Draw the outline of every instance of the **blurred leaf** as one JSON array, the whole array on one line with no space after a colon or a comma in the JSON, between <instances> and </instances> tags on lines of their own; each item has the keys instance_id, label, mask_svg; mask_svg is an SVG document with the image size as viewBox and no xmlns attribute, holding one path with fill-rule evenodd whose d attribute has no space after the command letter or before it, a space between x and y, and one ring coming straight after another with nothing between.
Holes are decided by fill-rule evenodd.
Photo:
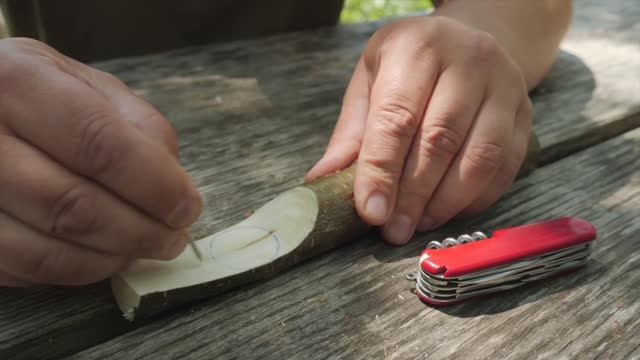
<instances>
[{"instance_id":1,"label":"blurred leaf","mask_svg":"<svg viewBox=\"0 0 640 360\"><path fill-rule=\"evenodd\" d=\"M431 0L346 0L341 15L341 22L348 23L377 20L381 18L425 11L432 8Z\"/></svg>"}]
</instances>

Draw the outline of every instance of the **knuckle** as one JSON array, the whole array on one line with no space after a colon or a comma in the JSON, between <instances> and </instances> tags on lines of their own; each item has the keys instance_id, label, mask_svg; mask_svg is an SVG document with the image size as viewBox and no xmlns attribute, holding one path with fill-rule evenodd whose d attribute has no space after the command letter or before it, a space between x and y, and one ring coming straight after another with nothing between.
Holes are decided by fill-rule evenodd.
<instances>
[{"instance_id":1,"label":"knuckle","mask_svg":"<svg viewBox=\"0 0 640 360\"><path fill-rule=\"evenodd\" d=\"M461 148L464 141L464 136L452 128L444 125L438 125L434 126L430 126L424 130L424 135L419 143L420 149L420 153L425 157L429 159L440 158L453 158Z\"/></svg>"},{"instance_id":2,"label":"knuckle","mask_svg":"<svg viewBox=\"0 0 640 360\"><path fill-rule=\"evenodd\" d=\"M23 75L29 70L24 61L21 61L20 56L9 56L11 50L7 50L0 48L0 52L7 52L7 54L3 54L4 58L0 63L0 79L2 79L2 85L4 89L13 88L13 84L18 83Z\"/></svg>"},{"instance_id":3,"label":"knuckle","mask_svg":"<svg viewBox=\"0 0 640 360\"><path fill-rule=\"evenodd\" d=\"M163 128L162 133L164 134L163 139L164 143L167 147L170 153L177 156L179 151L179 145L176 130L167 122L163 122Z\"/></svg>"},{"instance_id":4,"label":"knuckle","mask_svg":"<svg viewBox=\"0 0 640 360\"><path fill-rule=\"evenodd\" d=\"M511 158L505 160L504 169L504 176L512 179L511 180L515 179L518 175L526 159L527 155L527 143L523 144L519 144L519 149L515 151Z\"/></svg>"},{"instance_id":5,"label":"knuckle","mask_svg":"<svg viewBox=\"0 0 640 360\"><path fill-rule=\"evenodd\" d=\"M440 45L441 36L438 36L437 24L433 24L427 28L427 31L419 32L411 32L402 37L399 41L404 45L403 50L408 51L419 58L423 58L427 54L435 52Z\"/></svg>"},{"instance_id":6,"label":"knuckle","mask_svg":"<svg viewBox=\"0 0 640 360\"><path fill-rule=\"evenodd\" d=\"M499 66L496 68L502 75L501 79L495 78L493 85L501 87L509 94L507 98L511 98L514 102L516 101L523 102L524 98L528 97L526 81L523 74L516 64L509 60L509 63L504 66Z\"/></svg>"},{"instance_id":7,"label":"knuckle","mask_svg":"<svg viewBox=\"0 0 640 360\"><path fill-rule=\"evenodd\" d=\"M441 47L441 37L436 34L440 33L435 29L440 25L436 24L429 24L421 31L414 31L411 29L391 33L380 47L381 54L395 54L402 52L412 59L421 62L428 58L431 63L438 60L439 56L430 56L439 54L437 50Z\"/></svg>"},{"instance_id":8,"label":"knuckle","mask_svg":"<svg viewBox=\"0 0 640 360\"><path fill-rule=\"evenodd\" d=\"M139 121L146 124L154 128L158 131L163 143L172 154L177 155L178 153L178 140L176 131L169 121L168 122L162 114L154 109L150 108L145 114L141 114Z\"/></svg>"},{"instance_id":9,"label":"knuckle","mask_svg":"<svg viewBox=\"0 0 640 360\"><path fill-rule=\"evenodd\" d=\"M101 82L103 82L112 86L117 89L122 90L129 91L128 87L121 79L110 73L94 68L89 68L90 71L95 73L96 76L100 78Z\"/></svg>"},{"instance_id":10,"label":"knuckle","mask_svg":"<svg viewBox=\"0 0 640 360\"><path fill-rule=\"evenodd\" d=\"M398 169L397 161L370 159L362 159L358 164L360 175L357 176L356 180L356 184L367 184L373 188L389 192L393 191L400 176L400 169ZM356 185L357 188L360 185Z\"/></svg>"},{"instance_id":11,"label":"knuckle","mask_svg":"<svg viewBox=\"0 0 640 360\"><path fill-rule=\"evenodd\" d=\"M342 153L342 155L349 156L357 157L358 153L362 146L362 137L349 134L338 134L334 133L324 154L332 154Z\"/></svg>"},{"instance_id":12,"label":"knuckle","mask_svg":"<svg viewBox=\"0 0 640 360\"><path fill-rule=\"evenodd\" d=\"M499 178L497 182L499 184L504 184L505 187L508 187L513 181L516 177L518 173L522 163L522 161L513 161L505 165L499 173L498 176Z\"/></svg>"},{"instance_id":13,"label":"knuckle","mask_svg":"<svg viewBox=\"0 0 640 360\"><path fill-rule=\"evenodd\" d=\"M521 94L524 96L528 96L528 90L526 78L518 64L511 58L506 58L505 61L509 64L505 67L508 68L511 75L510 77L515 94Z\"/></svg>"},{"instance_id":14,"label":"knuckle","mask_svg":"<svg viewBox=\"0 0 640 360\"><path fill-rule=\"evenodd\" d=\"M434 17L429 19L429 20L425 25L428 32L437 33L435 34L441 33L452 27L459 23L446 17Z\"/></svg>"},{"instance_id":15,"label":"knuckle","mask_svg":"<svg viewBox=\"0 0 640 360\"><path fill-rule=\"evenodd\" d=\"M367 46L362 55L362 62L365 68L368 73L374 73L378 66L378 59L379 61L378 51L380 50L373 46ZM372 38L368 43L372 43Z\"/></svg>"},{"instance_id":16,"label":"knuckle","mask_svg":"<svg viewBox=\"0 0 640 360\"><path fill-rule=\"evenodd\" d=\"M441 33L454 23L446 19L437 17L425 21L409 18L396 21L384 26L378 34L379 50L380 54L395 54L399 51L418 60L423 60L427 54L437 54L437 49L441 47L442 41Z\"/></svg>"},{"instance_id":17,"label":"knuckle","mask_svg":"<svg viewBox=\"0 0 640 360\"><path fill-rule=\"evenodd\" d=\"M23 37L16 37L14 38L8 38L1 41L2 47L13 52L21 52L25 54L42 56L43 55L50 56L54 51L51 47L40 41L31 38Z\"/></svg>"},{"instance_id":18,"label":"knuckle","mask_svg":"<svg viewBox=\"0 0 640 360\"><path fill-rule=\"evenodd\" d=\"M96 205L97 201L95 193L89 186L80 184L71 187L63 193L55 200L51 215L51 223L49 231L52 235L62 237L83 235L99 229L99 221L96 209Z\"/></svg>"},{"instance_id":19,"label":"knuckle","mask_svg":"<svg viewBox=\"0 0 640 360\"><path fill-rule=\"evenodd\" d=\"M505 157L505 150L503 145L492 143L485 143L471 146L465 151L463 161L466 163L472 174L492 174L502 167Z\"/></svg>"},{"instance_id":20,"label":"knuckle","mask_svg":"<svg viewBox=\"0 0 640 360\"><path fill-rule=\"evenodd\" d=\"M96 111L82 114L85 118L79 119L80 127L79 144L76 155L77 163L85 171L92 176L98 177L107 172L112 170L117 165L117 161L125 150L122 143L116 143L117 138L116 129L117 124L112 117L110 112L103 110Z\"/></svg>"},{"instance_id":21,"label":"knuckle","mask_svg":"<svg viewBox=\"0 0 640 360\"><path fill-rule=\"evenodd\" d=\"M494 186L500 187L506 191L506 190L515 179L517 176L523 163L525 156L526 155L524 151L515 151L513 155L509 159L505 160L505 162L498 172L496 176L496 181L493 182Z\"/></svg>"},{"instance_id":22,"label":"knuckle","mask_svg":"<svg viewBox=\"0 0 640 360\"><path fill-rule=\"evenodd\" d=\"M390 188L399 175L398 162L392 159L386 158L376 158L367 158L362 161L365 176L363 178L367 179L367 181L372 183L379 188Z\"/></svg>"},{"instance_id":23,"label":"knuckle","mask_svg":"<svg viewBox=\"0 0 640 360\"><path fill-rule=\"evenodd\" d=\"M392 138L403 139L403 140L412 139L419 124L418 115L417 117L416 112L406 101L398 100L390 100L379 106L375 114L375 121L380 130L383 134Z\"/></svg>"},{"instance_id":24,"label":"knuckle","mask_svg":"<svg viewBox=\"0 0 640 360\"><path fill-rule=\"evenodd\" d=\"M92 70L96 71L102 75L106 80L112 84L119 86L119 87L128 88L124 82L119 78L112 74L108 72L96 69Z\"/></svg>"},{"instance_id":25,"label":"knuckle","mask_svg":"<svg viewBox=\"0 0 640 360\"><path fill-rule=\"evenodd\" d=\"M378 53L373 53L368 61L369 65L369 69L375 70L375 73L380 66L381 62L389 55L387 54L392 54L402 47L402 44L398 44L394 37L388 36L379 46Z\"/></svg>"},{"instance_id":26,"label":"knuckle","mask_svg":"<svg viewBox=\"0 0 640 360\"><path fill-rule=\"evenodd\" d=\"M528 124L531 124L533 121L534 109L531 100L527 97L526 97L522 105L520 110L522 119Z\"/></svg>"},{"instance_id":27,"label":"knuckle","mask_svg":"<svg viewBox=\"0 0 640 360\"><path fill-rule=\"evenodd\" d=\"M422 209L424 207L426 200L431 194L429 187L420 180L424 180L420 178L414 178L412 179L406 179L399 184L399 192L400 196L398 204L398 207L409 207L418 206Z\"/></svg>"},{"instance_id":28,"label":"knuckle","mask_svg":"<svg viewBox=\"0 0 640 360\"><path fill-rule=\"evenodd\" d=\"M27 48L44 49L50 49L50 47L42 42L32 38L26 37L16 37L12 38L6 39L6 41L9 41L16 46L21 47Z\"/></svg>"},{"instance_id":29,"label":"knuckle","mask_svg":"<svg viewBox=\"0 0 640 360\"><path fill-rule=\"evenodd\" d=\"M472 36L469 37L468 54L468 60L472 63L476 64L480 63L480 64L492 62L496 59L500 51L498 44L495 38L487 32L481 31L475 31Z\"/></svg>"},{"instance_id":30,"label":"knuckle","mask_svg":"<svg viewBox=\"0 0 640 360\"><path fill-rule=\"evenodd\" d=\"M9 51L17 54L21 54L29 58L34 59L39 61L39 64L47 64L52 65L57 68L64 68L64 56L48 45L40 41L31 38L21 37L19 38L9 38L1 41L7 41L6 45L11 50ZM35 66L24 59L22 62L24 66Z\"/></svg>"}]
</instances>

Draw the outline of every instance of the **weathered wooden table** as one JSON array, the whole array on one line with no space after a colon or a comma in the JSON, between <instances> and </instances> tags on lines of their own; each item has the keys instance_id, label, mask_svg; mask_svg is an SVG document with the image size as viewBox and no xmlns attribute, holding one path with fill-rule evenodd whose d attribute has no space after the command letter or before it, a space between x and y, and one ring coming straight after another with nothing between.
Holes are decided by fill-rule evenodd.
<instances>
[{"instance_id":1,"label":"weathered wooden table","mask_svg":"<svg viewBox=\"0 0 640 360\"><path fill-rule=\"evenodd\" d=\"M305 263L273 278L162 316L135 327L124 321L113 303L107 283L75 288L0 289L0 359L44 359L64 357L106 359L214 358L265 359L384 358L521 358L640 358L640 128L640 43L640 7L632 0L577 0L574 26L552 71L533 96L536 112L535 127L542 145L542 166L531 175L518 181L502 200L483 215L470 221L453 223L434 233L417 236L415 241L402 248L387 247L375 234ZM206 210L193 231L197 238L234 223L246 213L296 183L321 154L338 113L341 96L358 54L378 24L372 23L178 51L159 55L101 63L96 66L114 73L163 111L174 124L180 136L182 158L206 200ZM417 256L427 240L476 229L492 229L564 215L581 216L593 222L600 230L592 261L584 270L477 301L444 308L425 307L411 292L403 274L416 267Z\"/></svg>"}]
</instances>

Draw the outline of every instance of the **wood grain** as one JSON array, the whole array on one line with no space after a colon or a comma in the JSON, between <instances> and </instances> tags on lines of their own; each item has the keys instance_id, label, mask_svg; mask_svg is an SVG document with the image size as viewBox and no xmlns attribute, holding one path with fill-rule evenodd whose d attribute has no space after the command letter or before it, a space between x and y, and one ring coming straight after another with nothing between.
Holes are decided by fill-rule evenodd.
<instances>
[{"instance_id":1,"label":"wood grain","mask_svg":"<svg viewBox=\"0 0 640 360\"><path fill-rule=\"evenodd\" d=\"M594 0L574 1L575 13L574 22L566 40L562 46L563 50L551 71L535 92L535 128L543 148L542 163L548 163L640 125L640 36L640 8L630 0L622 0L605 2Z\"/></svg>"},{"instance_id":2,"label":"wood grain","mask_svg":"<svg viewBox=\"0 0 640 360\"><path fill-rule=\"evenodd\" d=\"M182 160L205 198L206 210L192 232L196 238L212 233L241 219L248 212L295 184L321 154L336 119L344 87L362 47L379 22L182 50L151 56L113 61L96 65L118 76L168 116L180 135ZM365 273L383 264L396 278L414 260L401 258L415 255L416 246L395 250L379 245L380 240L372 238L337 252L351 261L338 261L335 254L317 260L274 279L261 287L248 286L242 291L202 304L203 323L193 323L188 310L145 327L146 333L153 330L189 334L203 345L213 342L231 355L238 352L241 343L230 338L247 339L225 308L242 298L260 291L263 301L257 308L234 308L257 318L251 333L281 337L277 340L259 335L253 345L270 343L294 346L299 337L313 336L315 345L306 351L325 346L360 349L386 340L388 353L403 342L403 336L419 319L415 311L384 316L399 304L410 297L401 281L391 287L396 293L386 291L390 284L368 274L355 279L344 274ZM549 76L533 96L536 112L535 127L540 137L545 164L629 130L640 123L640 94L637 85L640 62L636 57L639 51L638 13L633 0L600 1L576 1L576 24ZM48 359L70 354L131 330L119 315L105 284L84 288L0 289L0 358ZM523 181L502 203L515 208L492 221L479 221L481 227L549 215L551 210L561 213L585 199L571 198L553 209L527 188L562 195L562 187L554 191L554 183ZM211 321L230 329L228 342L197 336L198 326L210 326ZM459 343L445 340L443 346L435 342L443 334L417 345L422 352L427 345L441 352L453 352ZM285 312L302 296L313 317ZM371 310L349 299L371 297L381 293ZM373 333L364 331L381 325L375 321L397 325L399 329ZM313 332L293 320L323 320ZM127 346L141 346L138 338L120 338L123 352ZM616 185L615 176L592 181L608 188ZM149 344L148 353L173 350L168 345ZM337 320L345 322L341 336L330 328ZM110 341L99 351L115 352L118 344ZM632 218L616 219L618 226L628 226ZM443 322L442 317L429 325L436 330ZM460 318L447 326L461 326L466 320ZM501 330L487 325L503 335L510 327ZM286 330L291 321L300 326ZM465 340L480 331L462 335ZM541 312L541 319L548 319L548 312ZM600 191L592 187L594 200ZM257 321L269 315L269 323ZM490 314L479 317L490 321ZM504 310L503 302L494 306ZM323 309L331 301L330 311Z\"/></svg>"},{"instance_id":3,"label":"wood grain","mask_svg":"<svg viewBox=\"0 0 640 360\"><path fill-rule=\"evenodd\" d=\"M196 359L285 359L289 358L312 359L340 358L519 359L539 358L548 359L628 359L640 356L640 245L638 238L640 209L640 129L538 170L531 176L518 182L509 194L494 209L474 221L453 224L438 232L421 236L418 241L402 248L390 248L375 237L341 248L269 281L205 302L191 311L172 315L79 354L74 359L165 358ZM493 229L565 215L578 216L592 221L599 231L591 263L580 271L465 304L439 308L426 307L408 290L411 286L403 276L417 266L417 256L427 241L476 229Z\"/></svg>"}]
</instances>

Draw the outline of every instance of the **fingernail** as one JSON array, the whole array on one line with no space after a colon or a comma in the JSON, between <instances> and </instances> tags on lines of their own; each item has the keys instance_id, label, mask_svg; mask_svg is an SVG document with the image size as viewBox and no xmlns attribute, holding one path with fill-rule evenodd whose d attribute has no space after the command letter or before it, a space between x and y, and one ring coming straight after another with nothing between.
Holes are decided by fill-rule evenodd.
<instances>
[{"instance_id":1,"label":"fingernail","mask_svg":"<svg viewBox=\"0 0 640 360\"><path fill-rule=\"evenodd\" d=\"M168 225L174 228L183 228L187 227L192 224L196 220L199 215L200 209L199 203L192 199L185 199L177 206L171 214L168 219Z\"/></svg>"},{"instance_id":2,"label":"fingernail","mask_svg":"<svg viewBox=\"0 0 640 360\"><path fill-rule=\"evenodd\" d=\"M412 236L414 228L411 220L408 216L404 215L395 215L390 222L385 228L384 234L386 239L391 243L399 245L406 244Z\"/></svg>"},{"instance_id":3,"label":"fingernail","mask_svg":"<svg viewBox=\"0 0 640 360\"><path fill-rule=\"evenodd\" d=\"M372 219L376 224L383 224L387 219L388 205L388 201L386 196L379 192L373 192L369 197L365 205L365 209L366 215Z\"/></svg>"},{"instance_id":4,"label":"fingernail","mask_svg":"<svg viewBox=\"0 0 640 360\"><path fill-rule=\"evenodd\" d=\"M317 177L315 173L319 163L315 165L310 169L308 170L304 177L304 182L307 183L313 181Z\"/></svg>"},{"instance_id":5,"label":"fingernail","mask_svg":"<svg viewBox=\"0 0 640 360\"><path fill-rule=\"evenodd\" d=\"M424 216L421 220L417 227L419 231L429 231L435 229L437 226L436 222L431 218L427 216Z\"/></svg>"}]
</instances>

